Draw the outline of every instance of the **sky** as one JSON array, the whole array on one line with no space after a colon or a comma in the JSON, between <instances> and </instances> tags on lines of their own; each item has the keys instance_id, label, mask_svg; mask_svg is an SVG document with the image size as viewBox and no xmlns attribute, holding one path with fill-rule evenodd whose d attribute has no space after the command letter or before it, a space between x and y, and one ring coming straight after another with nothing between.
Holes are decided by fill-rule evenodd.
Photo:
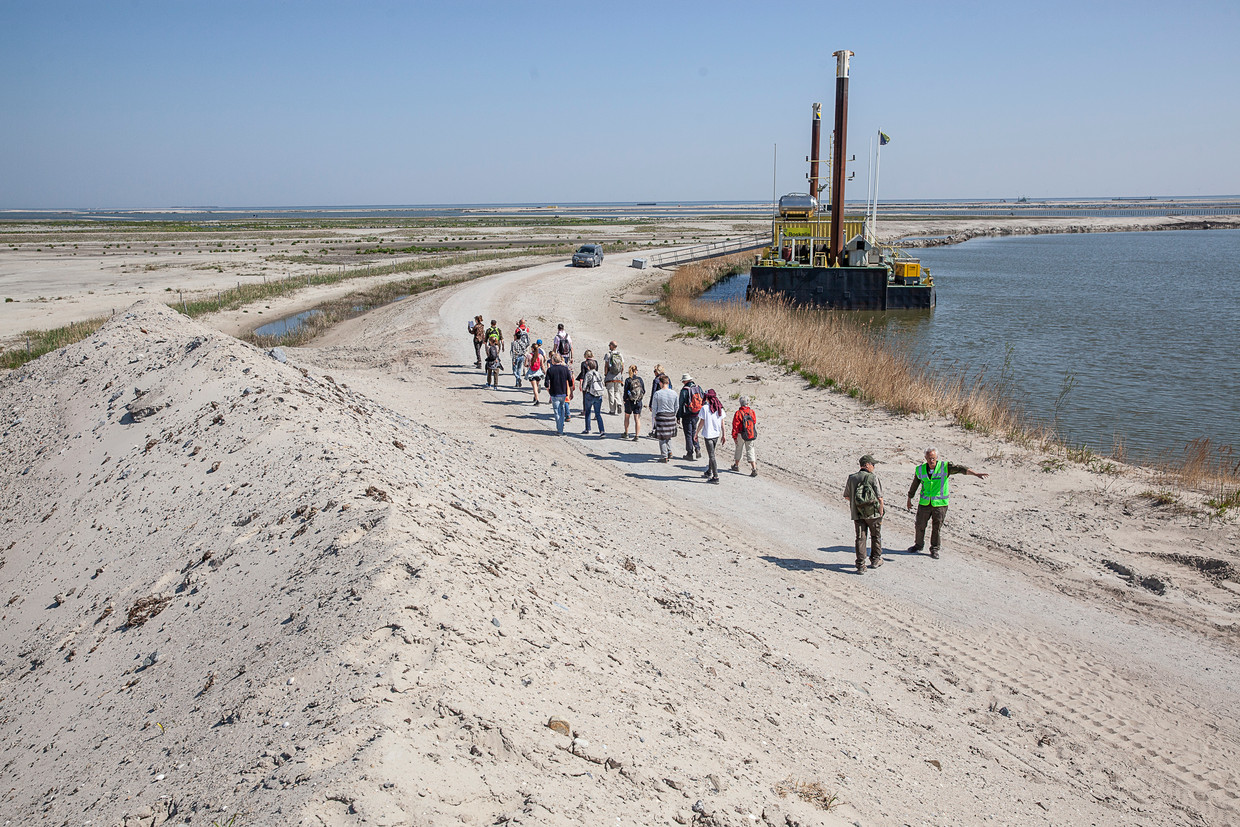
<instances>
[{"instance_id":1,"label":"sky","mask_svg":"<svg viewBox=\"0 0 1240 827\"><path fill-rule=\"evenodd\" d=\"M881 154L881 199L1196 196L1240 193L1240 2L1077 0L1073 2L693 2L363 2L184 0L0 1L0 209L289 206L770 200L772 193L805 192L812 102L823 103L824 147L833 119L836 49L851 49L848 198L864 200L868 186L870 140L880 129L892 138Z\"/></svg>"}]
</instances>

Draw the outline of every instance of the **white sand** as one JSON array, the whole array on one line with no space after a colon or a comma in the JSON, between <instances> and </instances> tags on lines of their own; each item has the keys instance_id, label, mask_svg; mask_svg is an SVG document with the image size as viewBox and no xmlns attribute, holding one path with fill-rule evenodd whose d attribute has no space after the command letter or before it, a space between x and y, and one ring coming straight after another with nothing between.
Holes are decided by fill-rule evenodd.
<instances>
[{"instance_id":1,"label":"white sand","mask_svg":"<svg viewBox=\"0 0 1240 827\"><path fill-rule=\"evenodd\" d=\"M289 365L150 303L136 306L90 339L0 378L3 641L0 645L1 816L15 824L209 824L241 811L238 824L980 824L1237 824L1239 533L1235 521L1208 521L1138 496L1157 484L1141 469L1107 476L1074 464L1043 473L1039 457L932 419L895 418L704 342L669 338L676 329L641 306L661 276L612 261L592 272L545 265L426 294L342 325L316 347L289 351ZM510 326L522 314L544 339L564 320L578 345L601 351L613 336L646 377L655 360L721 391L730 414L739 391L757 397L760 478L725 473L721 486L704 485L701 462L653 463L654 443L580 437L579 415L563 439L524 390L484 390L462 327L476 312ZM922 447L933 441L947 458L990 472L989 480L955 478L943 559L900 553L911 541L912 516L894 507L883 525L888 564L859 578L852 572L852 528L838 491L861 453L873 452L896 507ZM843 802L829 813L774 790L787 779L820 783ZM130 608L151 595L169 602L154 619L126 629ZM1217 577L1172 554L1218 561ZM544 726L552 715L566 719L576 740Z\"/></svg>"}]
</instances>

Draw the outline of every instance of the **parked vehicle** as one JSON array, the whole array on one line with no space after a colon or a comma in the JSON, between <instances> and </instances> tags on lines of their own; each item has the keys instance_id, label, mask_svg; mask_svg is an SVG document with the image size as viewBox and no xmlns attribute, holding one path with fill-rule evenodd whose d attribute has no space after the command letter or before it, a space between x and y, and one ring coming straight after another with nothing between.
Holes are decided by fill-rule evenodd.
<instances>
[{"instance_id":1,"label":"parked vehicle","mask_svg":"<svg viewBox=\"0 0 1240 827\"><path fill-rule=\"evenodd\" d=\"M602 264L604 257L602 245L596 244L584 244L573 254L572 261L572 266L591 267L596 267Z\"/></svg>"}]
</instances>

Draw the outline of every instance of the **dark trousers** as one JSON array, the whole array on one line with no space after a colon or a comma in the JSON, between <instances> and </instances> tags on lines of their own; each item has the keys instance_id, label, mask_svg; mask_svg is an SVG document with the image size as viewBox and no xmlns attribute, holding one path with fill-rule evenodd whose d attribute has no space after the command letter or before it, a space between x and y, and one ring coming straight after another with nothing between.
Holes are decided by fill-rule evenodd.
<instances>
[{"instance_id":1,"label":"dark trousers","mask_svg":"<svg viewBox=\"0 0 1240 827\"><path fill-rule=\"evenodd\" d=\"M931 526L930 551L937 552L941 547L941 529L948 510L948 506L919 505L916 513L915 524L915 541L914 545L918 550L924 547L925 530L928 522Z\"/></svg>"},{"instance_id":2,"label":"dark trousers","mask_svg":"<svg viewBox=\"0 0 1240 827\"><path fill-rule=\"evenodd\" d=\"M692 455L696 452L700 452L700 444L696 436L697 415L681 416L681 423L684 430L685 444L686 454Z\"/></svg>"},{"instance_id":3,"label":"dark trousers","mask_svg":"<svg viewBox=\"0 0 1240 827\"><path fill-rule=\"evenodd\" d=\"M475 364L480 365L482 361L481 352L481 348L484 342L476 341L475 339L474 343L476 359Z\"/></svg>"},{"instance_id":4,"label":"dark trousers","mask_svg":"<svg viewBox=\"0 0 1240 827\"><path fill-rule=\"evenodd\" d=\"M708 466L707 471L710 478L718 478L718 473L716 455L716 450L719 438L704 438L705 445L708 458Z\"/></svg>"},{"instance_id":5,"label":"dark trousers","mask_svg":"<svg viewBox=\"0 0 1240 827\"><path fill-rule=\"evenodd\" d=\"M882 559L881 526L882 517L870 519L854 519L855 533L856 566L860 567L865 565L866 534L869 533L871 551L870 556L872 564L879 564Z\"/></svg>"}]
</instances>

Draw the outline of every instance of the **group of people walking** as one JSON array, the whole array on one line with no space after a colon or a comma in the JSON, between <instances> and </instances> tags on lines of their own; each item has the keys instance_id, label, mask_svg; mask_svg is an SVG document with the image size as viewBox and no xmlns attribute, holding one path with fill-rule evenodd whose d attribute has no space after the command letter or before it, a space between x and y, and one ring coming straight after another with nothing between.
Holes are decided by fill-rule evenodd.
<instances>
[{"instance_id":1,"label":"group of people walking","mask_svg":"<svg viewBox=\"0 0 1240 827\"><path fill-rule=\"evenodd\" d=\"M659 461L668 463L673 457L672 441L683 431L686 460L700 460L705 445L708 462L702 476L712 483L719 483L717 448L726 443L724 403L713 389L703 391L688 372L682 375L679 391L660 365L654 366L648 407L646 401L647 388L636 364L627 364L615 341L610 341L600 363L590 348L584 351L577 373L573 374L574 344L564 324L559 324L548 349L541 338L534 338L523 318L517 324L508 348L516 388L529 381L534 406L542 405L542 389L546 389L559 436L572 420L571 403L580 390L584 434L590 434L593 424L599 437L607 436L602 407L605 399L608 416L624 415L622 439L636 441L640 438L642 412L649 409L652 429L648 435L658 441ZM487 387L498 388L506 337L494 318L488 327L480 314L467 325L475 348L475 368L485 368ZM732 418L731 437L736 447L732 471L741 471L743 461L751 477L758 475L755 445L757 438L757 415L743 395Z\"/></svg>"},{"instance_id":2,"label":"group of people walking","mask_svg":"<svg viewBox=\"0 0 1240 827\"><path fill-rule=\"evenodd\" d=\"M707 460L702 476L712 483L719 483L717 451L727 441L724 404L714 389L702 390L690 373L682 373L678 390L660 363L653 368L648 408L645 400L647 389L636 364L627 364L615 341L610 341L601 363L590 349L584 351L577 373L573 374L574 344L564 324L560 323L547 351L542 339L534 339L524 319L520 319L508 347L516 388L529 381L535 406L541 405L541 390L546 387L558 434L562 436L572 417L570 406L576 391L580 390L585 434L590 434L593 423L600 438L607 434L601 406L606 398L608 416L624 415L622 439L638 441L643 410L650 410L652 431L648 435L658 442L658 461L668 464L674 457L673 443L679 431L684 437L684 460L701 460L704 446ZM964 474L984 479L989 475L939 458L935 447L925 450L925 462L916 467L906 500L906 509L912 511L914 495L918 497L914 543L907 551L915 553L924 550L926 527L930 527L929 556L940 558L942 528L948 509L949 477ZM885 510L884 486L874 470L878 460L868 453L860 458L860 469L848 477L843 490L855 528L856 572L865 573L867 538L870 547L869 568L876 569L883 564L881 525ZM475 368L485 367L487 385L497 389L506 337L494 318L487 327L480 314L467 327L475 347ZM731 420L731 437L735 446L731 471L740 472L743 462L750 476L758 476L756 453L757 417L746 396L740 396Z\"/></svg>"}]
</instances>

